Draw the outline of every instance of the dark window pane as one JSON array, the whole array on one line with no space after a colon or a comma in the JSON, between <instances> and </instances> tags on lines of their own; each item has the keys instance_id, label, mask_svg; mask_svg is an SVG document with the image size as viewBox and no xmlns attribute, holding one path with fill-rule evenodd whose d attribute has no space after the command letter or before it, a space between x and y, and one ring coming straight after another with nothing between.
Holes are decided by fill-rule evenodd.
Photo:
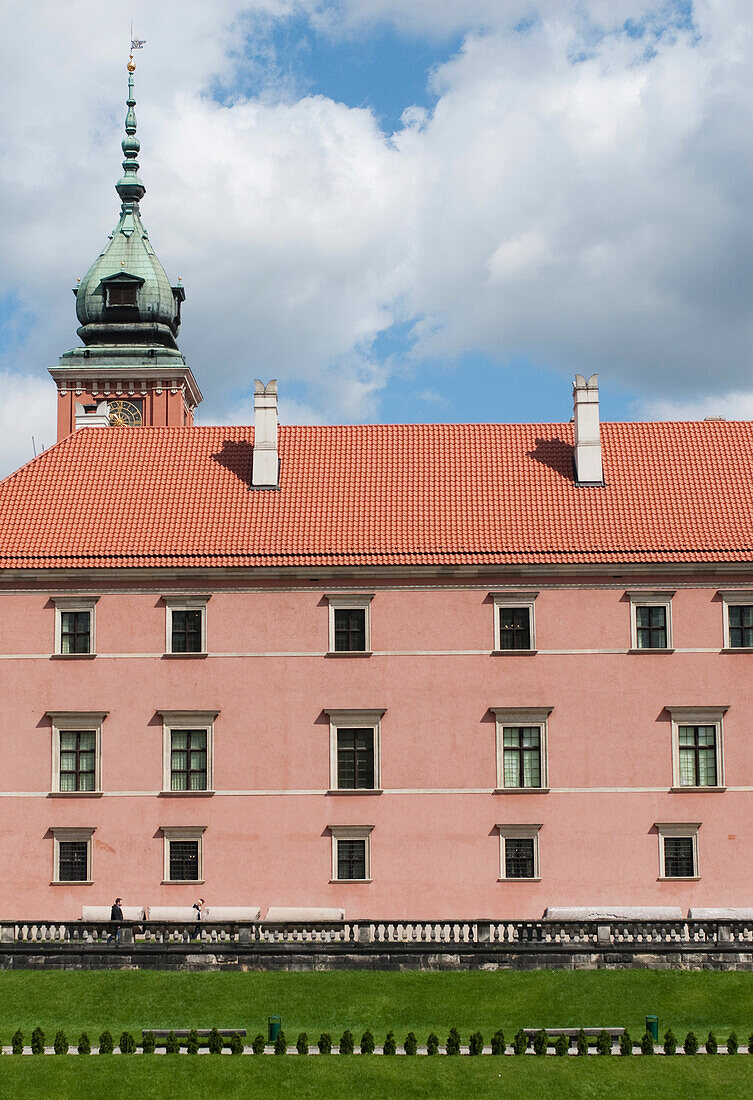
<instances>
[{"instance_id":1,"label":"dark window pane","mask_svg":"<svg viewBox=\"0 0 753 1100\"><path fill-rule=\"evenodd\" d=\"M202 610L173 610L172 615L172 653L202 652Z\"/></svg>"},{"instance_id":2,"label":"dark window pane","mask_svg":"<svg viewBox=\"0 0 753 1100\"><path fill-rule=\"evenodd\" d=\"M375 789L374 762L374 731L368 727L364 729L337 729L337 755L338 789Z\"/></svg>"},{"instance_id":3,"label":"dark window pane","mask_svg":"<svg viewBox=\"0 0 753 1100\"><path fill-rule=\"evenodd\" d=\"M693 837L664 837L665 877L693 877L695 873L693 854Z\"/></svg>"},{"instance_id":4,"label":"dark window pane","mask_svg":"<svg viewBox=\"0 0 753 1100\"><path fill-rule=\"evenodd\" d=\"M137 291L136 284L109 284L107 288L108 292L108 304L111 306L134 306L138 303L136 297Z\"/></svg>"},{"instance_id":5,"label":"dark window pane","mask_svg":"<svg viewBox=\"0 0 753 1100\"><path fill-rule=\"evenodd\" d=\"M636 607L636 633L637 649L667 649L667 608L663 606L642 606Z\"/></svg>"},{"instance_id":6,"label":"dark window pane","mask_svg":"<svg viewBox=\"0 0 753 1100\"><path fill-rule=\"evenodd\" d=\"M354 880L366 878L366 840L341 840L337 840L337 857L338 871L337 876L339 880Z\"/></svg>"},{"instance_id":7,"label":"dark window pane","mask_svg":"<svg viewBox=\"0 0 753 1100\"><path fill-rule=\"evenodd\" d=\"M60 732L60 792L95 791L96 745L96 735L94 731L79 731L68 730Z\"/></svg>"},{"instance_id":8,"label":"dark window pane","mask_svg":"<svg viewBox=\"0 0 753 1100\"><path fill-rule=\"evenodd\" d=\"M90 611L73 612L63 611L61 615L61 654L90 653Z\"/></svg>"},{"instance_id":9,"label":"dark window pane","mask_svg":"<svg viewBox=\"0 0 753 1100\"><path fill-rule=\"evenodd\" d=\"M335 651L366 651L366 609L345 609L335 608L334 613L335 639Z\"/></svg>"},{"instance_id":10,"label":"dark window pane","mask_svg":"<svg viewBox=\"0 0 753 1100\"><path fill-rule=\"evenodd\" d=\"M198 856L198 840L188 840L182 841L170 840L170 879L177 881L194 881L198 880L199 861Z\"/></svg>"},{"instance_id":11,"label":"dark window pane","mask_svg":"<svg viewBox=\"0 0 753 1100\"><path fill-rule=\"evenodd\" d=\"M728 607L729 623L729 642L731 648L753 648L753 605L737 605Z\"/></svg>"},{"instance_id":12,"label":"dark window pane","mask_svg":"<svg viewBox=\"0 0 753 1100\"><path fill-rule=\"evenodd\" d=\"M505 874L507 878L534 878L534 838L505 838Z\"/></svg>"},{"instance_id":13,"label":"dark window pane","mask_svg":"<svg viewBox=\"0 0 753 1100\"><path fill-rule=\"evenodd\" d=\"M526 650L531 648L530 619L530 611L528 607L519 608L507 607L500 607L499 611L500 631L500 650Z\"/></svg>"},{"instance_id":14,"label":"dark window pane","mask_svg":"<svg viewBox=\"0 0 753 1100\"><path fill-rule=\"evenodd\" d=\"M66 882L87 882L87 859L88 841L59 841L59 881Z\"/></svg>"},{"instance_id":15,"label":"dark window pane","mask_svg":"<svg viewBox=\"0 0 753 1100\"><path fill-rule=\"evenodd\" d=\"M179 730L171 730L171 791L201 790L207 790L207 731L203 729L183 729Z\"/></svg>"}]
</instances>

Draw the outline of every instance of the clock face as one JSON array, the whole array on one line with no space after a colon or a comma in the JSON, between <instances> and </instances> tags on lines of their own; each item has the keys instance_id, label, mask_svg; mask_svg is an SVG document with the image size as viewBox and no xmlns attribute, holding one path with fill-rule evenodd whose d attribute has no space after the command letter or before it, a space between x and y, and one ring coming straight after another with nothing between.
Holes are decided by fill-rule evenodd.
<instances>
[{"instance_id":1,"label":"clock face","mask_svg":"<svg viewBox=\"0 0 753 1100\"><path fill-rule=\"evenodd\" d=\"M141 426L143 422L141 403L131 400L117 400L109 402L109 416L110 424L114 426Z\"/></svg>"}]
</instances>

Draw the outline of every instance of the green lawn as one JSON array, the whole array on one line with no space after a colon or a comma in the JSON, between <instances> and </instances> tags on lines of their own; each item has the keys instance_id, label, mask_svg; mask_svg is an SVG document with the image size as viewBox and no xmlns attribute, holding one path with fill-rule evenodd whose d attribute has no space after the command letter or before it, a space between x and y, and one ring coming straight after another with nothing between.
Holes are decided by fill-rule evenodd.
<instances>
[{"instance_id":1,"label":"green lawn","mask_svg":"<svg viewBox=\"0 0 753 1100\"><path fill-rule=\"evenodd\" d=\"M313 1044L322 1031L330 1031L335 1042L347 1026L359 1040L362 1031L370 1026L378 1043L391 1028L399 1043L411 1029L422 1044L431 1029L444 1041L450 1027L457 1027L466 1043L470 1032L479 1029L488 1043L495 1029L502 1027L509 1041L519 1026L626 1026L635 1039L643 1035L646 1013L658 1014L661 1036L669 1025L681 1039L691 1027L702 1039L712 1027L721 1043L733 1027L744 1044L753 1030L753 973L656 971L510 972L428 973L364 972L194 973L109 970L96 972L60 971L0 971L0 1041L6 1045L19 1025L29 1041L32 1028L41 1024L50 1043L57 1027L63 1027L72 1043L85 1028L93 1041L106 1026L116 1038L124 1028L138 1034L142 1027L246 1027L250 1038L266 1028L267 1015L279 1014L290 1043L304 1030Z\"/></svg>"},{"instance_id":2,"label":"green lawn","mask_svg":"<svg viewBox=\"0 0 753 1100\"><path fill-rule=\"evenodd\" d=\"M211 1097L318 1098L329 1100L346 1095L352 1100L425 1097L484 1098L497 1096L554 1100L584 1097L603 1098L652 1097L685 1099L689 1096L731 1098L749 1096L753 1087L753 1057L684 1060L680 1058L620 1059L457 1058L308 1058L148 1057L132 1057L92 1058L84 1062L74 1058L3 1058L0 1068L3 1095L15 1098L68 1098L94 1100L137 1096L141 1100L174 1096L187 1100Z\"/></svg>"}]
</instances>

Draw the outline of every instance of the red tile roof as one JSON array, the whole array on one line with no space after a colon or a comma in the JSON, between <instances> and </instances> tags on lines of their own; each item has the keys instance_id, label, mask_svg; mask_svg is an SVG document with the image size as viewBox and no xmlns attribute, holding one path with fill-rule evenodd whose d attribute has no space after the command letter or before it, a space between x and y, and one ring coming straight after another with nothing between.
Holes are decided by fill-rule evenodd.
<instances>
[{"instance_id":1,"label":"red tile roof","mask_svg":"<svg viewBox=\"0 0 753 1100\"><path fill-rule=\"evenodd\" d=\"M657 422L602 424L605 487L577 487L572 474L572 424L391 425L288 427L280 428L280 491L254 491L249 487L253 433L248 427L132 428L87 428L65 439L0 483L0 567L318 566L634 562L753 562L753 422Z\"/></svg>"}]
</instances>

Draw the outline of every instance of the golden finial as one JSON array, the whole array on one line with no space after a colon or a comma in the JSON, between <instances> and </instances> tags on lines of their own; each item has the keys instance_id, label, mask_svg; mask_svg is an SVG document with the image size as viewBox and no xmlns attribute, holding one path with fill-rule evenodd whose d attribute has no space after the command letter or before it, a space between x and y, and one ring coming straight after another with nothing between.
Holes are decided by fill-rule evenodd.
<instances>
[{"instance_id":1,"label":"golden finial","mask_svg":"<svg viewBox=\"0 0 753 1100\"><path fill-rule=\"evenodd\" d=\"M129 61L127 65L127 70L131 73L135 72L136 65L133 59L133 54L130 54Z\"/></svg>"}]
</instances>

